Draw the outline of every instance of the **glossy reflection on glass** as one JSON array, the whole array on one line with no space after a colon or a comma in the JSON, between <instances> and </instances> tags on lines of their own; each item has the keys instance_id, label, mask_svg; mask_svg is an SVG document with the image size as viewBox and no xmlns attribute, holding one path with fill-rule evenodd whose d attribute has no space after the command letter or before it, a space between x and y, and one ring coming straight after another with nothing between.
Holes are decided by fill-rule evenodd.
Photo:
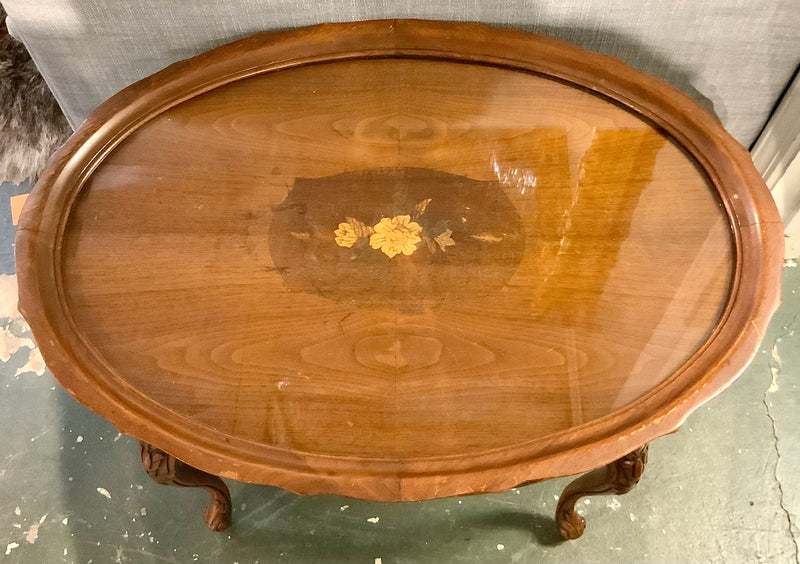
<instances>
[{"instance_id":1,"label":"glossy reflection on glass","mask_svg":"<svg viewBox=\"0 0 800 564\"><path fill-rule=\"evenodd\" d=\"M384 58L322 64L245 79L188 100L141 127L107 157L92 176L71 216L63 262L69 305L79 329L118 373L163 405L238 438L305 452L390 458L468 454L517 444L601 418L658 386L697 350L714 328L728 297L733 259L728 219L706 178L672 140L628 111L588 92L537 76L487 66Z\"/></svg>"}]
</instances>

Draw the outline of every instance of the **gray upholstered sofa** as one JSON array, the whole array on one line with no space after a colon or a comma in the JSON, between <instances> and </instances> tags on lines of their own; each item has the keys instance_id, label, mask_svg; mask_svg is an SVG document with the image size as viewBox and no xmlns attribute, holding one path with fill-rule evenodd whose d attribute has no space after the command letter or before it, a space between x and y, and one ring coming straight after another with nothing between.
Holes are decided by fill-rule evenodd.
<instances>
[{"instance_id":1,"label":"gray upholstered sofa","mask_svg":"<svg viewBox=\"0 0 800 564\"><path fill-rule=\"evenodd\" d=\"M669 0L375 0L194 0L186 3L163 0L3 0L11 33L25 43L73 127L77 127L93 108L121 88L176 61L255 32L324 22L399 17L478 21L542 32L619 58L678 87L714 111L725 126L745 147L753 143L800 62L800 2L796 0Z\"/></svg>"}]
</instances>

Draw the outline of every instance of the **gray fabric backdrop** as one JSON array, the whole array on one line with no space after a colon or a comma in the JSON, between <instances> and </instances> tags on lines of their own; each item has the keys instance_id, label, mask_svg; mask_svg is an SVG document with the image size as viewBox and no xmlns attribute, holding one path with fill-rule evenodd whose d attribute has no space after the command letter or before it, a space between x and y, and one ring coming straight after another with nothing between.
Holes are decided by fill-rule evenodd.
<instances>
[{"instance_id":1,"label":"gray fabric backdrop","mask_svg":"<svg viewBox=\"0 0 800 564\"><path fill-rule=\"evenodd\" d=\"M748 146L755 138L800 61L800 0L377 0L198 0L183 2L161 0L1 0L9 15L9 29L27 46L74 128L81 123L92 109L121 88L176 61L259 31L301 26L320 22L399 17L477 21L541 32L619 58L640 69L663 79L712 108L725 126L739 141Z\"/></svg>"}]
</instances>

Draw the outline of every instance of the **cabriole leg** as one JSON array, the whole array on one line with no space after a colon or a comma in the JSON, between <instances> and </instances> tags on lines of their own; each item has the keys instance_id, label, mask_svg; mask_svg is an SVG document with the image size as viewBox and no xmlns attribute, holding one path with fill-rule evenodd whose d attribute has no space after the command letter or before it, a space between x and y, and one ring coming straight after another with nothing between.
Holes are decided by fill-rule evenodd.
<instances>
[{"instance_id":1,"label":"cabriole leg","mask_svg":"<svg viewBox=\"0 0 800 564\"><path fill-rule=\"evenodd\" d=\"M202 487L210 493L211 501L204 514L204 521L209 528L215 531L225 530L231 524L232 507L230 494L226 485L219 477L209 474L184 463L173 456L145 442L140 441L140 451L142 463L149 476L156 482L160 484L187 487Z\"/></svg>"},{"instance_id":2,"label":"cabriole leg","mask_svg":"<svg viewBox=\"0 0 800 564\"><path fill-rule=\"evenodd\" d=\"M624 494L631 490L638 482L641 477L647 461L648 444L638 449L602 468L597 469L578 478L569 484L563 492L558 502L556 513L556 521L558 525L560 534L567 540L576 539L583 534L585 527L585 519L576 512L575 505L581 497L605 494Z\"/></svg>"}]
</instances>

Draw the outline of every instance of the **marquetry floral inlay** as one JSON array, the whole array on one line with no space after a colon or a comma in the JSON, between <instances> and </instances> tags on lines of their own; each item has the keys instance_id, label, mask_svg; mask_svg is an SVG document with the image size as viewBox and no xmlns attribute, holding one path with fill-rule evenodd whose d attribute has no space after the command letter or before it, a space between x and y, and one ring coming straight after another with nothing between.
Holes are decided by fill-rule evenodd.
<instances>
[{"instance_id":1,"label":"marquetry floral inlay","mask_svg":"<svg viewBox=\"0 0 800 564\"><path fill-rule=\"evenodd\" d=\"M338 245L344 247L351 247L362 237L368 237L374 233L374 229L354 218L348 217L345 222L340 223L335 233L335 240Z\"/></svg>"},{"instance_id":2,"label":"marquetry floral inlay","mask_svg":"<svg viewBox=\"0 0 800 564\"><path fill-rule=\"evenodd\" d=\"M445 231L437 236L433 240L439 247L443 252L446 251L446 247L455 245L455 241L451 238L452 232L450 229L446 229Z\"/></svg>"},{"instance_id":3,"label":"marquetry floral inlay","mask_svg":"<svg viewBox=\"0 0 800 564\"><path fill-rule=\"evenodd\" d=\"M375 232L370 237L370 245L372 249L380 250L390 258L398 254L411 255L416 251L417 245L422 240L419 234L423 228L411 219L410 215L399 215L392 218L383 217L373 228Z\"/></svg>"},{"instance_id":4,"label":"marquetry floral inlay","mask_svg":"<svg viewBox=\"0 0 800 564\"><path fill-rule=\"evenodd\" d=\"M413 220L423 215L432 200L428 198L419 202L414 208L413 219L411 215L396 215L392 217L382 217L376 225L370 226L353 217L347 217L346 221L339 223L338 227L334 232L336 244L342 247L350 248L362 241L367 242L372 249L379 250L391 259L399 254L410 256L417 250L419 243L425 241L429 250L435 253L437 249L446 253L446 247L456 245L451 236L453 231L446 229L437 235L429 236L423 232L423 226Z\"/></svg>"}]
</instances>

